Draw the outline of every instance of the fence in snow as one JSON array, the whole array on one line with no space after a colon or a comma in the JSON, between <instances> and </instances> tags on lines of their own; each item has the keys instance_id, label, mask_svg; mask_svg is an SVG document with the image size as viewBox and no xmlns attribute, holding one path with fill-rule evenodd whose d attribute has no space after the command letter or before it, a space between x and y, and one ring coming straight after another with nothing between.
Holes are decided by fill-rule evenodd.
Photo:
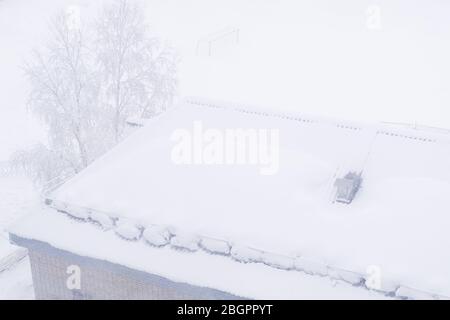
<instances>
[{"instance_id":1,"label":"fence in snow","mask_svg":"<svg viewBox=\"0 0 450 320\"><path fill-rule=\"evenodd\" d=\"M27 250L23 248L17 248L17 249L8 255L2 258L0 258L0 272L2 272L10 268L25 257L27 254Z\"/></svg>"},{"instance_id":2,"label":"fence in snow","mask_svg":"<svg viewBox=\"0 0 450 320\"><path fill-rule=\"evenodd\" d=\"M42 194L45 196L49 194L75 175L75 172L71 171L64 171L62 174L50 180L43 186L42 190Z\"/></svg>"}]
</instances>

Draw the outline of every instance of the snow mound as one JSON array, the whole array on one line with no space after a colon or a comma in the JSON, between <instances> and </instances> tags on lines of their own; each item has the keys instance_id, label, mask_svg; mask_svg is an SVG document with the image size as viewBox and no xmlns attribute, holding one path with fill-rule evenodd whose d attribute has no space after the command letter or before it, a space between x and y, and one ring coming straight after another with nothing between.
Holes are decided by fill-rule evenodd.
<instances>
[{"instance_id":1,"label":"snow mound","mask_svg":"<svg viewBox=\"0 0 450 320\"><path fill-rule=\"evenodd\" d=\"M50 206L59 211L66 212L67 208L67 204L62 201L50 199L51 203Z\"/></svg>"},{"instance_id":2,"label":"snow mound","mask_svg":"<svg viewBox=\"0 0 450 320\"><path fill-rule=\"evenodd\" d=\"M326 264L320 261L313 258L305 257L301 256L303 257L297 257L295 260L295 269L313 275L327 276L328 274L328 268Z\"/></svg>"},{"instance_id":3,"label":"snow mound","mask_svg":"<svg viewBox=\"0 0 450 320\"><path fill-rule=\"evenodd\" d=\"M62 201L50 199L50 206L61 212L63 212L74 218L83 220L87 220L88 219L90 214L89 209L72 205L69 204ZM45 200L49 202L49 199Z\"/></svg>"},{"instance_id":4,"label":"snow mound","mask_svg":"<svg viewBox=\"0 0 450 320\"><path fill-rule=\"evenodd\" d=\"M244 246L240 245L233 245L231 249L231 254L232 258L240 262L248 263L251 262L261 262L263 261L262 256L263 256L263 252L259 251L259 250Z\"/></svg>"},{"instance_id":5,"label":"snow mound","mask_svg":"<svg viewBox=\"0 0 450 320\"><path fill-rule=\"evenodd\" d=\"M397 282L390 280L392 279L387 279L383 276L380 280L379 283L372 283L370 278L369 277L365 277L364 284L367 288L373 290L381 292L387 294L392 295L390 296L395 295L395 293L400 286L401 285Z\"/></svg>"},{"instance_id":6,"label":"snow mound","mask_svg":"<svg viewBox=\"0 0 450 320\"><path fill-rule=\"evenodd\" d=\"M102 228L107 229L111 229L114 225L114 221L106 214L102 212L94 210L93 209L90 213L89 218L94 222L100 225Z\"/></svg>"},{"instance_id":7,"label":"snow mound","mask_svg":"<svg viewBox=\"0 0 450 320\"><path fill-rule=\"evenodd\" d=\"M389 280L382 278L381 281L379 291L381 291L387 293L394 293L400 287L399 283Z\"/></svg>"},{"instance_id":8,"label":"snow mound","mask_svg":"<svg viewBox=\"0 0 450 320\"><path fill-rule=\"evenodd\" d=\"M73 217L79 219L86 220L88 219L90 214L89 209L75 206L69 205L67 205L66 208L65 212L69 215Z\"/></svg>"},{"instance_id":9,"label":"snow mound","mask_svg":"<svg viewBox=\"0 0 450 320\"><path fill-rule=\"evenodd\" d=\"M171 235L167 227L151 225L146 228L143 233L143 236L147 243L149 243L149 244L157 247L161 247L167 245L170 241L170 237Z\"/></svg>"},{"instance_id":10,"label":"snow mound","mask_svg":"<svg viewBox=\"0 0 450 320\"><path fill-rule=\"evenodd\" d=\"M353 285L359 285L363 283L364 283L364 275L363 275L359 273L342 269L332 267L328 267L328 274L332 279L345 281Z\"/></svg>"},{"instance_id":11,"label":"snow mound","mask_svg":"<svg viewBox=\"0 0 450 320\"><path fill-rule=\"evenodd\" d=\"M286 270L290 270L294 269L294 258L282 255L271 253L264 252L262 257L263 261L266 265L280 269Z\"/></svg>"},{"instance_id":12,"label":"snow mound","mask_svg":"<svg viewBox=\"0 0 450 320\"><path fill-rule=\"evenodd\" d=\"M221 254L226 255L230 254L230 251L231 247L227 241L221 240L206 237L202 237L200 241L200 246L206 251L215 254Z\"/></svg>"},{"instance_id":13,"label":"snow mound","mask_svg":"<svg viewBox=\"0 0 450 320\"><path fill-rule=\"evenodd\" d=\"M429 293L415 289L408 287L404 286L400 286L395 293L397 297L416 300L433 300L437 298L433 295Z\"/></svg>"},{"instance_id":14,"label":"snow mound","mask_svg":"<svg viewBox=\"0 0 450 320\"><path fill-rule=\"evenodd\" d=\"M115 229L115 233L126 240L135 241L139 240L139 239L141 235L141 229L134 224L128 221L121 221L119 220L117 228Z\"/></svg>"},{"instance_id":15,"label":"snow mound","mask_svg":"<svg viewBox=\"0 0 450 320\"><path fill-rule=\"evenodd\" d=\"M170 243L172 247L193 252L198 250L199 246L199 238L195 235L187 233L178 233L170 239Z\"/></svg>"}]
</instances>

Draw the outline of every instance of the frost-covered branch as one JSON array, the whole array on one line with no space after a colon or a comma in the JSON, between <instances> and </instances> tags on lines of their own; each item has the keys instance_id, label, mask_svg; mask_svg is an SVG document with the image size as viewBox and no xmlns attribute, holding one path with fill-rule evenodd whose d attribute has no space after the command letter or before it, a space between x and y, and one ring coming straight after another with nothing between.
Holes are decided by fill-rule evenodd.
<instances>
[{"instance_id":1,"label":"frost-covered branch","mask_svg":"<svg viewBox=\"0 0 450 320\"><path fill-rule=\"evenodd\" d=\"M74 28L68 15L63 12L55 16L50 26L51 38L45 47L34 51L25 66L25 73L31 85L31 90L28 103L30 111L41 119L48 129L48 142L45 146L29 150L27 154L43 153L36 159L45 159L51 156L54 160L47 163L52 164L58 162L68 170L79 172L123 138L127 117L148 117L165 109L171 102L176 90L176 57L172 49L150 34L140 7L125 0L118 0L102 9L95 21ZM25 154L15 154L15 161L22 164L33 159ZM34 162L30 170L38 170L41 166ZM46 180L48 174L43 174L36 180ZM47 165L42 164L42 171L48 170Z\"/></svg>"},{"instance_id":2,"label":"frost-covered branch","mask_svg":"<svg viewBox=\"0 0 450 320\"><path fill-rule=\"evenodd\" d=\"M112 122L115 141L119 141L124 129L126 117L139 115L148 117L165 109L171 102L176 89L176 56L171 48L164 45L157 38L150 36L140 7L127 1L121 0L116 2L111 6L104 7L102 13L96 23L96 39L99 69L103 83L102 88L105 107L112 110Z\"/></svg>"}]
</instances>

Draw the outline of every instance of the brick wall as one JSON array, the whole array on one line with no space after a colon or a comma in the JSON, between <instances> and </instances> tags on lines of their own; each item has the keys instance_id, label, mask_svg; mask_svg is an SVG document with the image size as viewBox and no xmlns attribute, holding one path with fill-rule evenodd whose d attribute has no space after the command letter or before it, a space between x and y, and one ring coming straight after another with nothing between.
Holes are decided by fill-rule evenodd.
<instances>
[{"instance_id":1,"label":"brick wall","mask_svg":"<svg viewBox=\"0 0 450 320\"><path fill-rule=\"evenodd\" d=\"M41 252L33 251L29 252L36 299L146 299L194 299L197 298L182 291L178 291L174 288L134 278L132 276L109 270L90 266L81 266L81 285L80 290L69 290L66 284L68 277L67 268L75 263L61 257L49 255Z\"/></svg>"},{"instance_id":2,"label":"brick wall","mask_svg":"<svg viewBox=\"0 0 450 320\"><path fill-rule=\"evenodd\" d=\"M76 255L70 252L58 249L42 242L12 236L12 240L17 244L26 247L29 252L35 295L36 299L131 299L139 300L144 299L148 300L157 299L243 299L241 298L215 289L195 286L189 284L174 282L165 278L101 260ZM80 289L70 290L67 285L67 281L70 275L66 272L71 264L80 267Z\"/></svg>"}]
</instances>

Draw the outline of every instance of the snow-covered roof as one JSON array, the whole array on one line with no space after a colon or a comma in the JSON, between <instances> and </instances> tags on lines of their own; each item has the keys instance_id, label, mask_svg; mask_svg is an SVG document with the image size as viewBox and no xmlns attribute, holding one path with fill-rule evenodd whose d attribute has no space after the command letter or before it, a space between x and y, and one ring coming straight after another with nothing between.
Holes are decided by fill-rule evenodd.
<instances>
[{"instance_id":1,"label":"snow-covered roof","mask_svg":"<svg viewBox=\"0 0 450 320\"><path fill-rule=\"evenodd\" d=\"M283 279L303 278L308 273L357 285L364 291L371 270L379 270L382 291L404 297L434 297L450 296L450 255L446 253L450 243L448 232L450 205L447 200L450 190L450 138L444 134L382 124L352 123L336 120L251 108L191 99L148 122L119 145L50 195L53 207L79 219L99 223L108 231L103 233L97 228L73 222L62 215L43 215L45 223L23 224L14 231L81 254L94 255L101 253L101 258L119 263L129 263L129 252L139 253L135 267L164 274L162 266L154 266L152 256L176 256L180 263L170 267L171 273L182 275L180 280L194 284L198 282L236 294L253 297L294 298L282 288ZM272 175L262 175L255 165L177 165L170 159L174 144L173 133L176 129L192 130L193 124L199 120L205 128L224 130L230 128L277 129L279 133L279 171ZM193 265L223 264L244 273L256 272L266 287L259 291L247 287L258 283L236 283L234 288L225 288L211 279L218 275L214 272L207 276L201 272L176 271L186 266L184 259ZM334 180L350 170L363 173L362 187L350 206L332 202ZM108 249L94 251L97 246L115 248L119 239L127 252L118 254ZM266 289L280 281L278 296L273 296ZM49 234L37 230L36 224L57 230ZM265 265L274 270L263 275L255 265ZM193 253L182 253L168 248L182 248ZM68 235L79 233L80 238L67 240ZM84 241L87 233L92 234L92 241ZM144 246L145 242L163 248Z\"/></svg>"}]
</instances>

